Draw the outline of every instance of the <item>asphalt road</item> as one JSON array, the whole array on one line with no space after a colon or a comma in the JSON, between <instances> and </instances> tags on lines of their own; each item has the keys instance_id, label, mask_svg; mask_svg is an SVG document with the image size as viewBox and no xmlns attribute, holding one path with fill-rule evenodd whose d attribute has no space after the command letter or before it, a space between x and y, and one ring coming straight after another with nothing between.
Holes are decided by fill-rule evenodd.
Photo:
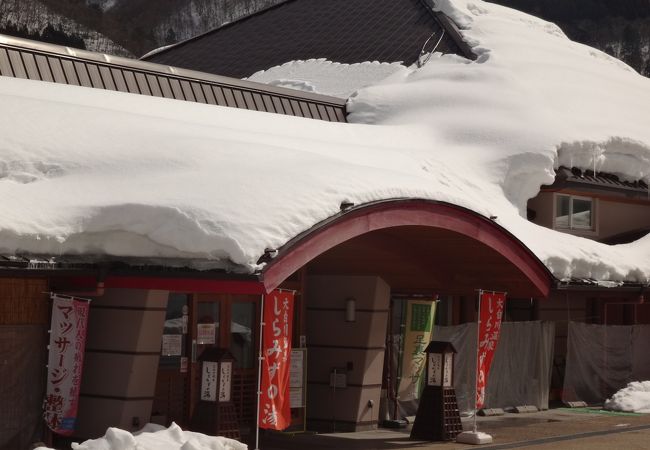
<instances>
[{"instance_id":1,"label":"asphalt road","mask_svg":"<svg viewBox=\"0 0 650 450\"><path fill-rule=\"evenodd\" d=\"M497 450L531 448L538 450L557 449L595 450L632 449L650 449L650 415L626 415L600 414L596 410L582 411L563 409L554 409L547 411L525 414L507 414L503 416L478 418L478 430L492 435L494 442L488 445L472 446L451 442L439 443L410 441L407 430L398 431L382 429L367 432L309 435L281 436L265 436L261 446L261 450L315 450L324 449L347 450L408 450L412 449L451 450L477 448L484 450ZM464 429L472 429L472 420L464 420Z\"/></svg>"}]
</instances>

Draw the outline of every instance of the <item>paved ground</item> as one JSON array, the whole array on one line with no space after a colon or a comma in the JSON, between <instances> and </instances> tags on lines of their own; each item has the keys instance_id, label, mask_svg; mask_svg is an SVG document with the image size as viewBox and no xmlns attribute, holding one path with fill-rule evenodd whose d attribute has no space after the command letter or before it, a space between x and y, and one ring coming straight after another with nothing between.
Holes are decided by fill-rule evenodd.
<instances>
[{"instance_id":1,"label":"paved ground","mask_svg":"<svg viewBox=\"0 0 650 450\"><path fill-rule=\"evenodd\" d=\"M349 450L403 450L407 449L422 450L450 450L476 448L483 450L533 448L537 450L560 449L610 450L615 449L650 449L650 415L601 414L596 410L585 410L553 409L548 411L525 414L508 414L496 417L480 417L478 421L478 430L492 434L494 440L493 444L481 446L473 446L458 444L454 442L436 443L409 440L408 430L396 430L381 429L369 432L287 436L283 435L264 436L261 446L262 450L318 450L322 449ZM465 429L471 429L472 420L463 420Z\"/></svg>"}]
</instances>

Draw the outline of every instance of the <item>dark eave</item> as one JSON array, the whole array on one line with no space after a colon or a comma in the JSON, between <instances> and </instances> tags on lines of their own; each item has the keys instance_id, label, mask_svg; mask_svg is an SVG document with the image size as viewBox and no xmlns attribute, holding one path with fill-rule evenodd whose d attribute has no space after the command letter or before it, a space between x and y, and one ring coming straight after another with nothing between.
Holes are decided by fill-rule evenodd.
<instances>
[{"instance_id":1,"label":"dark eave","mask_svg":"<svg viewBox=\"0 0 650 450\"><path fill-rule=\"evenodd\" d=\"M650 284L646 283L623 281L602 281L586 278L573 278L566 280L557 280L557 281L554 287L556 290L567 291L582 291L605 292L610 292L614 291L619 292L637 292L641 294L648 292L650 288Z\"/></svg>"},{"instance_id":2,"label":"dark eave","mask_svg":"<svg viewBox=\"0 0 650 450\"><path fill-rule=\"evenodd\" d=\"M0 255L0 270L1 274L22 273L54 275L87 274L101 273L103 277L108 274L116 276L167 277L177 278L184 277L196 279L222 279L256 281L259 277L257 273L249 274L236 271L237 266L233 265L230 269L221 268L203 269L194 268L193 261L174 260L128 257L110 257L103 255L62 255L58 256L40 255Z\"/></svg>"},{"instance_id":3,"label":"dark eave","mask_svg":"<svg viewBox=\"0 0 650 450\"><path fill-rule=\"evenodd\" d=\"M641 180L632 182L620 180L616 175L606 173L589 171L584 171L574 168L560 167L556 172L556 178L554 184L547 186L542 186L542 190L555 191L565 189L569 189L595 193L607 193L639 199L645 199L650 200L650 192L647 184Z\"/></svg>"},{"instance_id":4,"label":"dark eave","mask_svg":"<svg viewBox=\"0 0 650 450\"><path fill-rule=\"evenodd\" d=\"M337 122L346 122L345 100L333 97L278 87L158 64L81 50L14 37L0 35L0 75L4 76L72 85L143 95L259 111Z\"/></svg>"}]
</instances>

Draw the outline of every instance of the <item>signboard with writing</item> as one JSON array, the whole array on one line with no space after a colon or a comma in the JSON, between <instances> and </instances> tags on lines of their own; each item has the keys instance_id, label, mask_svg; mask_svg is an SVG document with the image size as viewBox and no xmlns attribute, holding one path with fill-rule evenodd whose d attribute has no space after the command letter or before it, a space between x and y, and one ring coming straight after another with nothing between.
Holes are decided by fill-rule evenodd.
<instances>
[{"instance_id":1,"label":"signboard with writing","mask_svg":"<svg viewBox=\"0 0 650 450\"><path fill-rule=\"evenodd\" d=\"M487 378L498 340L500 331L506 294L504 293L487 292L481 291L480 296L480 310L478 330L478 343L476 387L476 408L479 409L483 407L485 398L485 391L487 384Z\"/></svg>"},{"instance_id":2,"label":"signboard with writing","mask_svg":"<svg viewBox=\"0 0 650 450\"><path fill-rule=\"evenodd\" d=\"M206 323L204 324L197 324L197 344L204 345L215 344L216 340L216 323Z\"/></svg>"},{"instance_id":3,"label":"signboard with writing","mask_svg":"<svg viewBox=\"0 0 650 450\"><path fill-rule=\"evenodd\" d=\"M291 422L289 382L292 327L294 293L286 291L274 291L269 294L265 295L264 302L263 321L265 325L263 331L263 351L259 424L260 428L268 429L283 430L287 428Z\"/></svg>"},{"instance_id":4,"label":"signboard with writing","mask_svg":"<svg viewBox=\"0 0 650 450\"><path fill-rule=\"evenodd\" d=\"M453 353L446 353L444 356L444 365L443 382L443 386L448 387L452 387L453 359Z\"/></svg>"},{"instance_id":5,"label":"signboard with writing","mask_svg":"<svg viewBox=\"0 0 650 450\"><path fill-rule=\"evenodd\" d=\"M71 297L52 294L53 302L48 363L46 395L44 403L44 418L49 428L57 434L70 435L74 432L77 412L85 347L89 301Z\"/></svg>"},{"instance_id":6,"label":"signboard with writing","mask_svg":"<svg viewBox=\"0 0 650 450\"><path fill-rule=\"evenodd\" d=\"M302 408L305 406L303 402L304 396L304 392L302 388L291 388L290 391L290 407L293 408Z\"/></svg>"},{"instance_id":7,"label":"signboard with writing","mask_svg":"<svg viewBox=\"0 0 650 450\"><path fill-rule=\"evenodd\" d=\"M167 356L181 356L182 352L182 335L162 334L162 343L161 354Z\"/></svg>"},{"instance_id":8,"label":"signboard with writing","mask_svg":"<svg viewBox=\"0 0 650 450\"><path fill-rule=\"evenodd\" d=\"M304 364L304 351L300 349L297 350L292 350L291 355L290 378L290 388L303 388Z\"/></svg>"},{"instance_id":9,"label":"signboard with writing","mask_svg":"<svg viewBox=\"0 0 650 450\"><path fill-rule=\"evenodd\" d=\"M405 302L406 310L406 316L403 340L403 350L400 368L400 379L398 390L400 401L413 400L419 398L420 388L423 379L422 375L425 367L426 356L425 349L431 340L432 325L434 320L436 303L432 300L410 300Z\"/></svg>"},{"instance_id":10,"label":"signboard with writing","mask_svg":"<svg viewBox=\"0 0 650 450\"><path fill-rule=\"evenodd\" d=\"M201 393L200 400L214 402L217 400L217 381L219 362L205 361L203 363L201 383Z\"/></svg>"},{"instance_id":11,"label":"signboard with writing","mask_svg":"<svg viewBox=\"0 0 650 450\"><path fill-rule=\"evenodd\" d=\"M439 353L430 353L429 356L428 374L427 381L427 385L432 386L442 386L442 355Z\"/></svg>"},{"instance_id":12,"label":"signboard with writing","mask_svg":"<svg viewBox=\"0 0 650 450\"><path fill-rule=\"evenodd\" d=\"M227 361L221 363L221 368L219 382L219 402L227 402L231 401L231 395L232 373L232 362Z\"/></svg>"}]
</instances>

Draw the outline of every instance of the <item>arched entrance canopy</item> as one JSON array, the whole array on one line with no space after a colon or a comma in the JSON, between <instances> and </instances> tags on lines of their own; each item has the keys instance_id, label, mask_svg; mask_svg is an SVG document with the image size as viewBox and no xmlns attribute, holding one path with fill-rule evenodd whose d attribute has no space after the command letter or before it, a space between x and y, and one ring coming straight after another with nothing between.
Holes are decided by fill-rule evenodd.
<instances>
[{"instance_id":1,"label":"arched entrance canopy","mask_svg":"<svg viewBox=\"0 0 650 450\"><path fill-rule=\"evenodd\" d=\"M426 200L399 199L371 203L351 209L320 223L295 238L279 249L278 255L268 263L262 272L262 281L267 292L277 287L293 273L325 252L356 237L375 231L406 226L419 226L452 231L479 242L495 251L518 268L540 297L547 297L554 278L543 264L521 241L495 222L467 209L446 203Z\"/></svg>"}]
</instances>

